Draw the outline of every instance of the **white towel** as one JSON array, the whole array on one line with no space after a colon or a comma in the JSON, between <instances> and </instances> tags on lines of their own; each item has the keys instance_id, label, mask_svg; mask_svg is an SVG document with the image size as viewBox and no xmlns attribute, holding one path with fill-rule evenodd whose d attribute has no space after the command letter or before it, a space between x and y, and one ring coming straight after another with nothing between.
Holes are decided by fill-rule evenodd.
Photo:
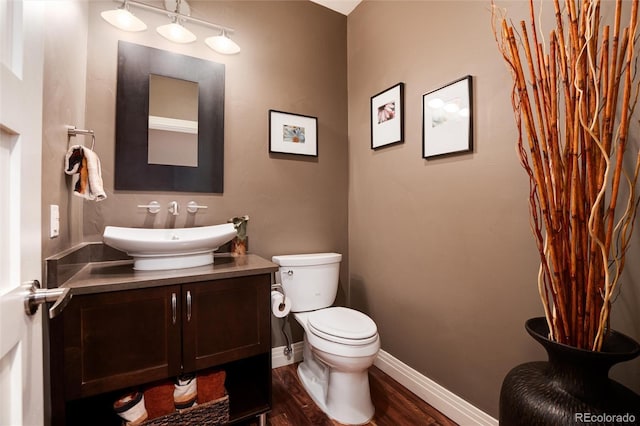
<instances>
[{"instance_id":1,"label":"white towel","mask_svg":"<svg viewBox=\"0 0 640 426\"><path fill-rule=\"evenodd\" d=\"M65 173L69 175L77 174L78 178L74 186L74 194L89 200L101 201L107 197L103 187L103 183L101 175L101 167L99 158L92 150L81 145L74 145L68 151L65 157Z\"/></svg>"},{"instance_id":2,"label":"white towel","mask_svg":"<svg viewBox=\"0 0 640 426\"><path fill-rule=\"evenodd\" d=\"M89 193L96 201L100 201L106 199L106 194L103 188L103 183L101 173L101 166L99 158L95 152L87 148L84 148L84 154L87 160L89 188Z\"/></svg>"}]
</instances>

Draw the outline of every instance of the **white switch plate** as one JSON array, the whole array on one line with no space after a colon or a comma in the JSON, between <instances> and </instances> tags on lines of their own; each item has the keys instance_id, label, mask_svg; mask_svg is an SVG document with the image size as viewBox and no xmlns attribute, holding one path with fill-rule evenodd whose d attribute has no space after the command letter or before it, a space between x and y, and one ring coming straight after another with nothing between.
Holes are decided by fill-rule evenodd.
<instances>
[{"instance_id":1,"label":"white switch plate","mask_svg":"<svg viewBox=\"0 0 640 426\"><path fill-rule=\"evenodd\" d=\"M60 221L59 220L59 205L50 205L50 238L54 238L59 236Z\"/></svg>"}]
</instances>

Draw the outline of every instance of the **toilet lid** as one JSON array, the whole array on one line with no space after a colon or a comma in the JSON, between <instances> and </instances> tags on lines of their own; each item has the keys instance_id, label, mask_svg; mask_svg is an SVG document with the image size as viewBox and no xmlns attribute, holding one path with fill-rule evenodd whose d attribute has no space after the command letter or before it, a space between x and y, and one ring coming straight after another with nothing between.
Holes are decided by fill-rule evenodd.
<instances>
[{"instance_id":1,"label":"toilet lid","mask_svg":"<svg viewBox=\"0 0 640 426\"><path fill-rule=\"evenodd\" d=\"M311 332L318 336L334 342L346 344L361 345L374 342L377 338L377 328L375 322L365 314L355 310L343 307L332 307L312 312L309 314L307 323Z\"/></svg>"}]
</instances>

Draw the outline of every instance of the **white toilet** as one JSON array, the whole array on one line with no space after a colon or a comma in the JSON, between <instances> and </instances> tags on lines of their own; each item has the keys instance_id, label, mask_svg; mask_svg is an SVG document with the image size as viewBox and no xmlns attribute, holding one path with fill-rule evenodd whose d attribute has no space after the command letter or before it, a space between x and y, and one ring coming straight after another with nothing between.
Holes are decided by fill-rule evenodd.
<instances>
[{"instance_id":1,"label":"white toilet","mask_svg":"<svg viewBox=\"0 0 640 426\"><path fill-rule=\"evenodd\" d=\"M374 362L380 347L376 324L366 315L358 311L343 307L331 307L336 297L339 278L339 268L342 255L335 253L318 253L314 254L284 255L274 256L271 260L280 266L276 279L282 283L284 293L291 301L291 312L305 331L303 361L298 368L298 375L304 387L319 407L331 418L343 424L365 424L373 418L374 410L370 395L368 369Z\"/></svg>"}]
</instances>

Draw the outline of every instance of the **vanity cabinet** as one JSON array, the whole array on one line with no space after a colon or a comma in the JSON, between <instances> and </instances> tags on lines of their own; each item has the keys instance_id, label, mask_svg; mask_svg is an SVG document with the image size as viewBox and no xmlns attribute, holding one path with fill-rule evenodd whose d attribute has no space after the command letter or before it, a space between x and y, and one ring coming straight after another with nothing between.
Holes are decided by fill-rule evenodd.
<instances>
[{"instance_id":1,"label":"vanity cabinet","mask_svg":"<svg viewBox=\"0 0 640 426\"><path fill-rule=\"evenodd\" d=\"M186 373L271 351L270 332L270 279L268 275L261 283L255 277L246 277L186 285L181 286L185 301L183 305L186 309L183 326L183 366Z\"/></svg>"},{"instance_id":2,"label":"vanity cabinet","mask_svg":"<svg viewBox=\"0 0 640 426\"><path fill-rule=\"evenodd\" d=\"M181 367L181 339L179 303L180 285L137 290L123 291L73 297L63 312L62 319L64 323L64 367L65 394L68 399L85 397L178 375Z\"/></svg>"},{"instance_id":3,"label":"vanity cabinet","mask_svg":"<svg viewBox=\"0 0 640 426\"><path fill-rule=\"evenodd\" d=\"M118 392L149 383L213 367L224 369L227 374L226 385L229 395L231 421L264 413L270 409L271 399L270 273L180 284L74 296L61 315L51 322L51 344L53 424L75 424L87 420L85 415L104 411L103 419L113 415L111 405ZM53 370L57 364L61 371Z\"/></svg>"}]
</instances>

